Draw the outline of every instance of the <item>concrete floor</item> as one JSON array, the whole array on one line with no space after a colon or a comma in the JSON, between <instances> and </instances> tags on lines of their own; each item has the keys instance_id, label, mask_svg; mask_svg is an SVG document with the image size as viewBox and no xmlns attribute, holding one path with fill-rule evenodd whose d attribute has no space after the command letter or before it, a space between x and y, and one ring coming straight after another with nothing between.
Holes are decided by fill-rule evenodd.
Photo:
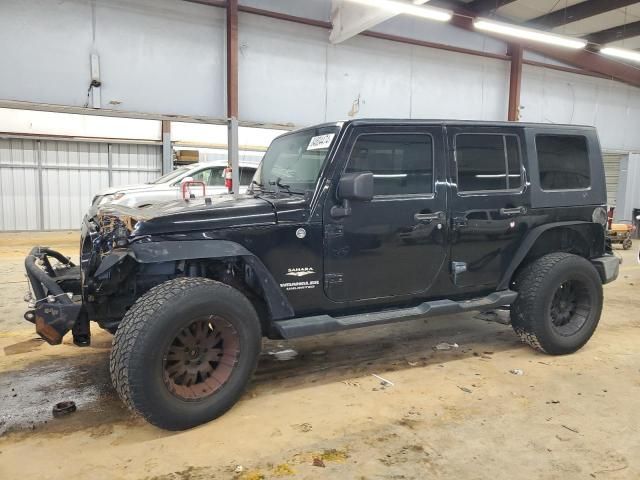
<instances>
[{"instance_id":1,"label":"concrete floor","mask_svg":"<svg viewBox=\"0 0 640 480\"><path fill-rule=\"evenodd\" d=\"M619 281L605 288L605 307L600 326L590 343L574 356L548 357L521 345L509 326L487 322L472 315L438 318L283 343L268 342L253 382L239 404L218 420L186 432L163 432L130 415L121 405L110 384L107 366L111 336L96 330L91 348L79 349L68 344L53 348L36 339L32 329L21 319L25 287L21 260L32 244L46 244L77 253L77 232L58 234L0 235L0 272L4 279L0 304L0 479L61 478L185 480L239 478L343 478L374 479L431 478L502 479L525 478L563 479L640 479L640 265L636 263L637 246L630 252L616 251L625 259ZM78 412L62 419L51 418L52 404L66 399L77 401ZM268 351L291 347L300 353L293 361L277 361ZM440 342L458 343L459 347L445 352L433 349ZM395 384L383 388L373 374L381 375ZM524 375L512 375L511 369L522 369Z\"/></svg>"}]
</instances>

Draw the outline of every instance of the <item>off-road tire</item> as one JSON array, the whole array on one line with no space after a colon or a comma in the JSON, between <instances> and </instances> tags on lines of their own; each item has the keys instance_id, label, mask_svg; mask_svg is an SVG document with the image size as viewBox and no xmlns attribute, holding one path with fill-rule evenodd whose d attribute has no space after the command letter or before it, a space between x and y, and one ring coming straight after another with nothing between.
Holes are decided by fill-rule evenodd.
<instances>
[{"instance_id":1,"label":"off-road tire","mask_svg":"<svg viewBox=\"0 0 640 480\"><path fill-rule=\"evenodd\" d=\"M217 418L233 406L242 394L256 367L261 347L261 330L258 315L249 300L237 290L225 284L204 278L180 278L167 281L155 287L139 298L127 313L120 324L114 337L110 361L110 372L113 384L120 397L127 407L158 427L169 430L184 430ZM165 381L166 350L181 330L188 326L193 319L204 315L218 315L224 318L236 333L238 350L236 360L227 379L216 392L202 399L184 399L171 392Z\"/></svg>"},{"instance_id":2,"label":"off-road tire","mask_svg":"<svg viewBox=\"0 0 640 480\"><path fill-rule=\"evenodd\" d=\"M523 342L542 352L553 355L570 354L582 348L592 336L599 322L603 301L602 284L599 274L589 261L581 257L566 253L552 253L539 258L522 269L516 277L514 288L519 294L517 299L511 308L511 318L512 326ZM581 311L588 312L578 317L581 324L576 331L569 334L562 334L554 324L551 312L551 306L557 291L567 281L575 282L582 287L582 298L588 298L589 309L583 307ZM586 304L587 300L582 300L581 305Z\"/></svg>"}]
</instances>

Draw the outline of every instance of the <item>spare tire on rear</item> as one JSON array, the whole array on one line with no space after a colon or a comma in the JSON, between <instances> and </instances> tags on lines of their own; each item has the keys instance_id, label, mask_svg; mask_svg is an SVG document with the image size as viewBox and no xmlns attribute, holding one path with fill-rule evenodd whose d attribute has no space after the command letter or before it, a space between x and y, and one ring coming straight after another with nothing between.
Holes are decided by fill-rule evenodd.
<instances>
[{"instance_id":1,"label":"spare tire on rear","mask_svg":"<svg viewBox=\"0 0 640 480\"><path fill-rule=\"evenodd\" d=\"M261 330L258 316L251 302L239 291L225 284L204 278L177 278L155 287L138 299L122 320L114 337L110 361L111 378L115 388L125 404L152 424L168 430L181 430L193 427L220 416L235 404L242 394L256 366L261 347Z\"/></svg>"}]
</instances>

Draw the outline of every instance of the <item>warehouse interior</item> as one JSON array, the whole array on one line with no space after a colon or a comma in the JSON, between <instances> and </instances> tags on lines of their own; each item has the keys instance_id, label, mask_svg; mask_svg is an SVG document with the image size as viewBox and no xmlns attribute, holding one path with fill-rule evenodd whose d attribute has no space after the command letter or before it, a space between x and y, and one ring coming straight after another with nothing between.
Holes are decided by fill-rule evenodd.
<instances>
[{"instance_id":1,"label":"warehouse interior","mask_svg":"<svg viewBox=\"0 0 640 480\"><path fill-rule=\"evenodd\" d=\"M5 65L0 69L0 268L6 284L0 296L0 478L244 479L291 478L639 478L638 367L640 261L638 254L640 223L640 1L628 0L0 0L0 51ZM90 348L78 352L67 337L60 348L37 341L32 325L24 322L24 258L34 244L63 248L77 261L82 219L100 191L151 182L177 168L210 162L229 166L231 185L241 185L241 165L259 163L275 137L311 125L370 118L424 119L595 126L602 150L610 223L628 226L634 241L631 250L613 249L622 260L619 280L606 286L603 319L593 342L573 356L550 357L529 351L513 337L500 312L451 316L289 341L266 340L255 379L236 407L216 421L181 433L161 431L128 414L110 385L108 367L111 335L98 331ZM74 399L79 410L64 419L50 418L52 403ZM277 352L295 351L295 358L279 360Z\"/></svg>"}]
</instances>

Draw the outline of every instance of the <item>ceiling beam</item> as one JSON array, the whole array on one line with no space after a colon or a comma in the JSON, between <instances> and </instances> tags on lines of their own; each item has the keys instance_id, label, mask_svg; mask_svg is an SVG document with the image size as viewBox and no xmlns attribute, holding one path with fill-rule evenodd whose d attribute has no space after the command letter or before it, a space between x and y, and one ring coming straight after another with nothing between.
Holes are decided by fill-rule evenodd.
<instances>
[{"instance_id":1,"label":"ceiling beam","mask_svg":"<svg viewBox=\"0 0 640 480\"><path fill-rule=\"evenodd\" d=\"M374 27L385 21L398 15L386 9L360 4L358 4L343 0L332 0L331 16L331 20L333 27L330 34L330 41L335 44L340 43L348 39ZM414 0L413 5L422 5L429 0Z\"/></svg>"},{"instance_id":2,"label":"ceiling beam","mask_svg":"<svg viewBox=\"0 0 640 480\"><path fill-rule=\"evenodd\" d=\"M626 39L638 36L640 36L640 21L629 23L630 24L615 27L602 31L591 33L584 38L593 43L601 45L605 45L612 42Z\"/></svg>"},{"instance_id":3,"label":"ceiling beam","mask_svg":"<svg viewBox=\"0 0 640 480\"><path fill-rule=\"evenodd\" d=\"M539 53L556 60L577 67L586 71L606 76L640 88L640 69L634 67L607 57L597 52L593 52L588 50L570 50L531 41L510 39L509 42L519 44L527 50ZM473 25L473 20L465 16L455 16L452 20L452 24L465 30L476 31ZM504 36L496 35L489 35L502 40L506 41ZM458 10L465 15L470 12L463 10Z\"/></svg>"},{"instance_id":4,"label":"ceiling beam","mask_svg":"<svg viewBox=\"0 0 640 480\"><path fill-rule=\"evenodd\" d=\"M638 3L638 0L588 0L569 7L560 9L530 20L528 23L537 27L550 28L554 28L585 19L634 4Z\"/></svg>"},{"instance_id":5,"label":"ceiling beam","mask_svg":"<svg viewBox=\"0 0 640 480\"><path fill-rule=\"evenodd\" d=\"M465 8L473 11L478 14L483 14L490 13L504 6L514 2L515 0L475 0L471 2L464 5Z\"/></svg>"}]
</instances>

